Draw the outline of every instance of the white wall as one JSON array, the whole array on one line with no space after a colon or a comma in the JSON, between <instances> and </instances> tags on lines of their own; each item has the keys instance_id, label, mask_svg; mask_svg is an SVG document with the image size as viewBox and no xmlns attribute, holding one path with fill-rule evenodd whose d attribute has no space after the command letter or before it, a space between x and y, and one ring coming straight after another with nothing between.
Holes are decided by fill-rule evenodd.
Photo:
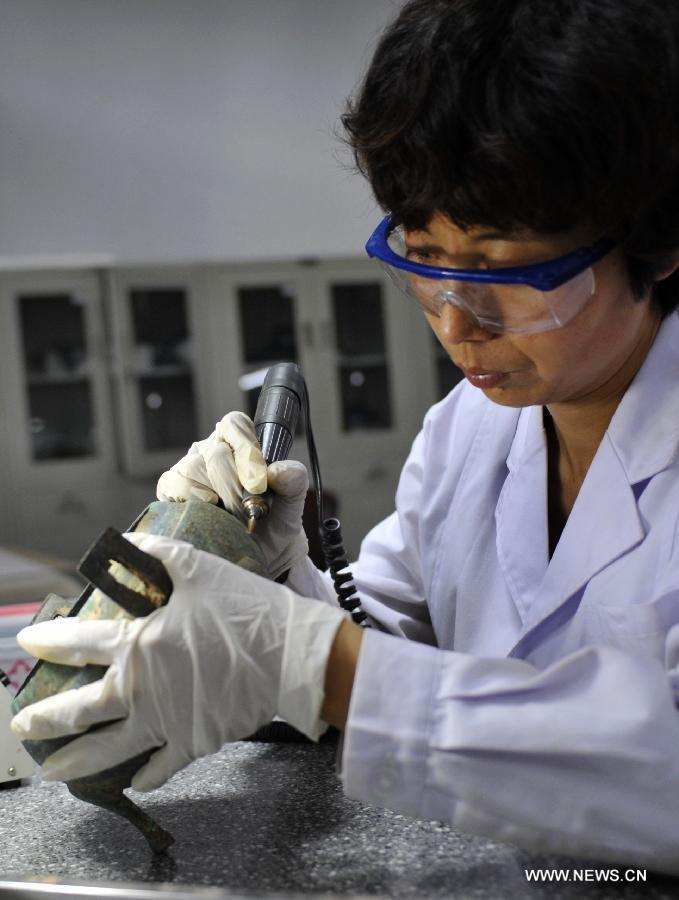
<instances>
[{"instance_id":1,"label":"white wall","mask_svg":"<svg viewBox=\"0 0 679 900\"><path fill-rule=\"evenodd\" d=\"M342 168L350 159L333 133L345 100L366 66L376 35L399 6L398 0L0 0L0 268L40 265L259 259L359 254L378 213L363 180Z\"/></svg>"}]
</instances>

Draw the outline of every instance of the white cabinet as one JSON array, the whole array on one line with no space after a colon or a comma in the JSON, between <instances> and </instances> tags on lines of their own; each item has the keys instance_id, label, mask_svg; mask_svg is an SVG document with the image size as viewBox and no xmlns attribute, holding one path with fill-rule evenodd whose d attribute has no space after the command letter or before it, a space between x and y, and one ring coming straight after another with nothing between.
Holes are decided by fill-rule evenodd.
<instances>
[{"instance_id":1,"label":"white cabinet","mask_svg":"<svg viewBox=\"0 0 679 900\"><path fill-rule=\"evenodd\" d=\"M214 421L232 409L241 409L253 415L258 393L257 382L261 383L265 371L271 364L281 361L296 361L305 373L313 364L306 338L304 309L306 305L307 277L304 268L293 264L214 267L208 273L208 288L211 310L211 333L214 380L217 390L213 391L212 408Z\"/></svg>"},{"instance_id":2,"label":"white cabinet","mask_svg":"<svg viewBox=\"0 0 679 900\"><path fill-rule=\"evenodd\" d=\"M311 264L295 263L119 269L100 272L0 273L0 380L3 402L0 443L4 464L0 540L77 557L107 523L123 528L152 496L157 475L177 460L193 440L206 436L225 412L238 408L253 414L262 374L273 363L287 359L299 363L309 387L312 419L325 489L337 499L348 551L353 556L365 531L392 510L398 474L426 410L460 376L438 348L421 312L398 293L382 270L370 260L326 260ZM306 462L306 445L300 429L292 454Z\"/></svg>"},{"instance_id":3,"label":"white cabinet","mask_svg":"<svg viewBox=\"0 0 679 900\"><path fill-rule=\"evenodd\" d=\"M107 371L107 357L99 279L95 274L58 272L5 275L0 279L0 382L2 386L2 473L3 510L0 527L3 541L43 547L59 542L58 519L46 514L48 509L68 511L71 504L88 506L88 493L109 478L114 469L113 426Z\"/></svg>"},{"instance_id":4,"label":"white cabinet","mask_svg":"<svg viewBox=\"0 0 679 900\"><path fill-rule=\"evenodd\" d=\"M325 489L337 498L348 552L355 555L365 531L392 510L398 474L427 407L437 398L432 348L424 317L397 293L379 267L369 261L350 260L301 265L213 268L210 277L215 333L222 335L222 354L218 364L226 398L252 414L256 400L256 390L234 397L232 386L244 382L243 376L284 359L300 364L309 389L312 421ZM305 445L301 434L294 445L293 455L307 462ZM225 403L217 415L234 407Z\"/></svg>"},{"instance_id":5,"label":"white cabinet","mask_svg":"<svg viewBox=\"0 0 679 900\"><path fill-rule=\"evenodd\" d=\"M316 359L317 368L311 381L312 408L325 485L337 495L347 549L352 557L357 554L360 540L369 529L393 510L398 475L423 416L435 396L426 325L422 317L396 290L379 267L368 261L324 262L314 272L313 308L316 314L318 339ZM316 428L319 407L324 407L325 415Z\"/></svg>"}]
</instances>

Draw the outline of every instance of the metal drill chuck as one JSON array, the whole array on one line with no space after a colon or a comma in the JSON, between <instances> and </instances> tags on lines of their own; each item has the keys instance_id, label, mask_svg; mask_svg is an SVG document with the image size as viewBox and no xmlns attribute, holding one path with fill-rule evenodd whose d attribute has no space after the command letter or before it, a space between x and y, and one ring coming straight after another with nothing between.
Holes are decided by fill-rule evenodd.
<instances>
[{"instance_id":1,"label":"metal drill chuck","mask_svg":"<svg viewBox=\"0 0 679 900\"><path fill-rule=\"evenodd\" d=\"M248 533L254 533L257 522L265 517L269 513L271 502L270 491L266 494L258 495L248 494L242 501L242 507L245 513L247 520L247 527Z\"/></svg>"}]
</instances>

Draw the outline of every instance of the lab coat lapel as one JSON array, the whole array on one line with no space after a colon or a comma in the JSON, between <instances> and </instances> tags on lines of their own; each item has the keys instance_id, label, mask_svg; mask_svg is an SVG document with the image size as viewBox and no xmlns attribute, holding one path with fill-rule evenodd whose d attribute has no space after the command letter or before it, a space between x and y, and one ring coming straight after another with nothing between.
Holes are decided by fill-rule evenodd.
<instances>
[{"instance_id":1,"label":"lab coat lapel","mask_svg":"<svg viewBox=\"0 0 679 900\"><path fill-rule=\"evenodd\" d=\"M643 540L645 533L634 493L608 435L606 433L591 465L542 581L524 621L524 634L532 630L587 584L595 574Z\"/></svg>"},{"instance_id":2,"label":"lab coat lapel","mask_svg":"<svg viewBox=\"0 0 679 900\"><path fill-rule=\"evenodd\" d=\"M509 592L522 620L524 635L550 615L583 586L599 570L643 539L644 533L633 491L608 434L604 438L583 484L551 561L548 554L547 477L547 451L541 406L523 409L508 461L509 474L496 509L497 555Z\"/></svg>"},{"instance_id":3,"label":"lab coat lapel","mask_svg":"<svg viewBox=\"0 0 679 900\"><path fill-rule=\"evenodd\" d=\"M546 444L542 418L542 407L529 407L521 411L516 432L507 460L508 474L495 511L497 556L508 590L523 622L526 618L534 593L541 583L548 565L547 504L546 481Z\"/></svg>"}]
</instances>

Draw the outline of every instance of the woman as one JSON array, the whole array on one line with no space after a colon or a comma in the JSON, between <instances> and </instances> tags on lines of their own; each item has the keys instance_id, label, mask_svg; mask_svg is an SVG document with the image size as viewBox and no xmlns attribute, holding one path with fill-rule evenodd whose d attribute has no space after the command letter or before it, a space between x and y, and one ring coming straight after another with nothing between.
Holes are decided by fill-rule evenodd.
<instances>
[{"instance_id":1,"label":"woman","mask_svg":"<svg viewBox=\"0 0 679 900\"><path fill-rule=\"evenodd\" d=\"M279 497L258 534L272 577L289 572L286 586L267 583L178 543L156 538L130 538L165 560L176 586L173 603L141 623L47 624L22 633L26 650L58 660L111 663L107 677L81 697L56 697L19 714L14 725L22 737L72 733L96 722L127 716L124 722L78 740L49 759L46 776L62 779L163 744L134 785L150 789L195 757L247 734L276 711L315 738L327 721L344 729L342 776L350 796L534 848L638 863L679 873L679 726L674 700L679 681L679 322L675 313L679 234L679 11L670 0L497 0L410 0L386 31L344 123L360 166L389 215L369 241L369 251L416 302L466 380L429 412L401 476L395 513L367 536L353 574L374 628L364 631L315 598L331 598L328 583L307 560L299 522L307 478L296 463L276 464L267 475ZM262 490L266 474L249 420L231 413L158 483L161 500L194 496L237 505L243 488ZM191 684L180 700L170 699L162 680Z\"/></svg>"}]
</instances>

